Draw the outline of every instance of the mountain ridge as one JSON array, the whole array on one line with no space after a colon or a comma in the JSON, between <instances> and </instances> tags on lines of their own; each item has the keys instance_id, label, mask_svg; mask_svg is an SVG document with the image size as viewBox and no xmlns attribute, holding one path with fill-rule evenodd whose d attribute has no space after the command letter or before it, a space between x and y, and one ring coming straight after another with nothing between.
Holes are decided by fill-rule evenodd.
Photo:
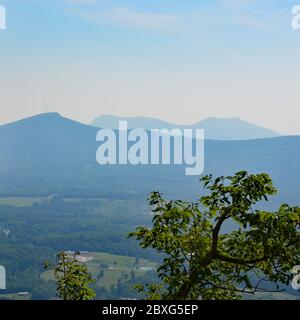
<instances>
[{"instance_id":1,"label":"mountain ridge","mask_svg":"<svg viewBox=\"0 0 300 320\"><path fill-rule=\"evenodd\" d=\"M35 117L27 118L8 125L0 126L0 196L24 196L58 194L73 197L110 197L125 198L138 197L145 200L150 191L159 190L173 198L182 198L189 199L198 195L199 189L198 177L185 176L185 165L113 165L101 166L96 161L96 152L100 144L96 140L97 128L90 126L62 117L57 114L46 114ZM205 174L228 175L240 170L246 170L252 173L266 172L270 174L281 193L278 202L297 203L300 192L299 180L300 174L300 136L283 136L268 139L229 141L205 140Z\"/></svg>"},{"instance_id":2,"label":"mountain ridge","mask_svg":"<svg viewBox=\"0 0 300 320\"><path fill-rule=\"evenodd\" d=\"M243 120L237 117L224 118L210 117L189 125L181 125L151 117L120 117L112 115L103 115L96 118L92 121L91 125L96 127L103 128L118 129L119 121L126 120L128 124L128 129L141 128L146 130L155 129L166 129L171 130L175 128L184 129L204 129L206 139L219 140L245 140L276 137L282 136L281 134L272 130Z\"/></svg>"}]
</instances>

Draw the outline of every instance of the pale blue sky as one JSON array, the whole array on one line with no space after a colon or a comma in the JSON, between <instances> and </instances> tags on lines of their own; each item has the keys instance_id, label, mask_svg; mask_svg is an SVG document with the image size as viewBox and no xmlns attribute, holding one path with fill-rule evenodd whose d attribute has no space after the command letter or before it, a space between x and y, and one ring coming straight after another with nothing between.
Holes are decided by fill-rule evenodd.
<instances>
[{"instance_id":1,"label":"pale blue sky","mask_svg":"<svg viewBox=\"0 0 300 320\"><path fill-rule=\"evenodd\" d=\"M300 66L300 32L291 29L292 7L297 4L297 0L164 0L0 0L7 10L7 31L0 31L0 124L42 112L42 96L46 94L49 110L55 110L68 117L88 123L96 116L105 113L128 116L140 115L157 117L182 124L195 122L208 116L237 117L289 134L300 134L299 118Z\"/></svg>"}]
</instances>

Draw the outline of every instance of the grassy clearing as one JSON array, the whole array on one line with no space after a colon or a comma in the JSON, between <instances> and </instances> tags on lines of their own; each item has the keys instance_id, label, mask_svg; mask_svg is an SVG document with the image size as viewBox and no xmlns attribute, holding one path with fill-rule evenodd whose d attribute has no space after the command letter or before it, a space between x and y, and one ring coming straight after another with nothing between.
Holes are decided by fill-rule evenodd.
<instances>
[{"instance_id":1,"label":"grassy clearing","mask_svg":"<svg viewBox=\"0 0 300 320\"><path fill-rule=\"evenodd\" d=\"M133 270L136 277L141 276L147 272L156 269L156 264L148 260L144 259L137 259L133 257L116 255L106 253L96 252L94 253L83 254L83 256L92 257L94 258L85 264L89 267L88 268L90 273L96 278L102 270L104 275L101 279L97 280L97 285L110 289L112 285L117 285L119 279L124 279L122 280L130 279ZM54 279L52 271L47 271L42 273L41 278L47 281Z\"/></svg>"},{"instance_id":2,"label":"grassy clearing","mask_svg":"<svg viewBox=\"0 0 300 320\"><path fill-rule=\"evenodd\" d=\"M245 300L300 300L300 298L284 292L269 292L271 293L263 292L264 293L257 292L259 293L255 293L255 295L248 294L244 294L243 296Z\"/></svg>"},{"instance_id":3,"label":"grassy clearing","mask_svg":"<svg viewBox=\"0 0 300 320\"><path fill-rule=\"evenodd\" d=\"M35 198L27 197L0 197L0 205L6 205L18 207L30 207L35 203L49 202L51 198L51 197Z\"/></svg>"},{"instance_id":4,"label":"grassy clearing","mask_svg":"<svg viewBox=\"0 0 300 320\"><path fill-rule=\"evenodd\" d=\"M31 198L13 197L9 197L5 198L0 198L0 205L8 205L18 207L30 207L38 200L35 198Z\"/></svg>"},{"instance_id":5,"label":"grassy clearing","mask_svg":"<svg viewBox=\"0 0 300 320\"><path fill-rule=\"evenodd\" d=\"M30 300L31 298L31 294L22 295L16 294L1 294L0 297L0 299L11 300Z\"/></svg>"}]
</instances>

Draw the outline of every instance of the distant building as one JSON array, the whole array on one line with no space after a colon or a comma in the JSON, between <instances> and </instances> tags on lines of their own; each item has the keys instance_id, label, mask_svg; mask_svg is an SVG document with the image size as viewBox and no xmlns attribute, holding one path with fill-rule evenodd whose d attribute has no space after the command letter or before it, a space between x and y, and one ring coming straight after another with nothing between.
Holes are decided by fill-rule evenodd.
<instances>
[{"instance_id":1,"label":"distant building","mask_svg":"<svg viewBox=\"0 0 300 320\"><path fill-rule=\"evenodd\" d=\"M5 290L6 288L6 271L4 267L2 266L0 266L0 290Z\"/></svg>"},{"instance_id":2,"label":"distant building","mask_svg":"<svg viewBox=\"0 0 300 320\"><path fill-rule=\"evenodd\" d=\"M17 295L20 296L25 296L30 294L31 293L26 291L24 292L18 292Z\"/></svg>"}]
</instances>

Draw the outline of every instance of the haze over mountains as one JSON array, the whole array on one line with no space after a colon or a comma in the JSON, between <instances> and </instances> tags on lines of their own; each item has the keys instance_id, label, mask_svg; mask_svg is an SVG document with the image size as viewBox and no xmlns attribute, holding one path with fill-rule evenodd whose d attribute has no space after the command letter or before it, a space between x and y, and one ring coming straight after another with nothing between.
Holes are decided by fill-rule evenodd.
<instances>
[{"instance_id":1,"label":"haze over mountains","mask_svg":"<svg viewBox=\"0 0 300 320\"><path fill-rule=\"evenodd\" d=\"M0 127L0 198L13 198L26 197L37 201L28 207L15 207L11 204L0 204L0 230L2 225L11 232L8 237L1 235L0 248L2 255L1 265L7 266L8 273L9 293L29 291L35 298L50 299L55 296L55 289L51 288L49 281L44 281L41 273L43 262L55 257L56 252L70 250L109 253L134 257L157 259L153 252L140 249L134 239L127 239L126 235L138 225L149 225L151 218L147 204L147 198L151 191L160 191L169 199L197 200L203 193L203 189L199 182L199 176L185 176L185 165L114 165L100 166L96 161L96 151L100 144L96 139L98 128L80 123L63 117L56 113L46 113L1 126ZM286 136L273 138L253 140L225 141L205 140L205 174L228 175L240 170L246 170L252 173L266 172L270 174L280 194L261 205L259 209L276 210L281 203L299 204L300 186L300 136ZM237 227L229 221L224 227L225 232ZM109 292L99 292L99 297L110 298ZM295 294L293 289L286 287L291 295ZM128 296L123 292L120 297Z\"/></svg>"},{"instance_id":2,"label":"haze over mountains","mask_svg":"<svg viewBox=\"0 0 300 320\"><path fill-rule=\"evenodd\" d=\"M125 199L136 198L146 200L148 193L154 190L160 190L170 197L175 198L195 199L201 194L201 188L198 181L199 177L185 176L185 165L113 165L101 166L96 163L96 151L100 144L96 140L97 128L79 123L63 117L56 113L48 113L39 115L0 127L0 196L31 196L57 194L64 196L87 198L99 197L104 198L121 198ZM300 187L299 183L300 173L300 136L287 136L266 139L239 141L219 141L207 140L205 144L205 174L212 173L218 175L232 174L239 170L247 170L253 173L267 172L271 175L280 192L275 203L284 202L299 204Z\"/></svg>"},{"instance_id":3,"label":"haze over mountains","mask_svg":"<svg viewBox=\"0 0 300 320\"><path fill-rule=\"evenodd\" d=\"M206 139L221 140L245 140L265 138L278 137L280 134L272 130L250 123L238 118L222 118L210 117L191 125L180 125L164 121L159 119L147 117L119 117L111 115L102 115L102 116L95 118L91 125L101 128L105 128L118 129L120 120L126 120L128 124L128 129L141 128L148 130L153 129L166 129L171 130L175 128L184 129L184 128L197 129L204 129Z\"/></svg>"}]
</instances>

